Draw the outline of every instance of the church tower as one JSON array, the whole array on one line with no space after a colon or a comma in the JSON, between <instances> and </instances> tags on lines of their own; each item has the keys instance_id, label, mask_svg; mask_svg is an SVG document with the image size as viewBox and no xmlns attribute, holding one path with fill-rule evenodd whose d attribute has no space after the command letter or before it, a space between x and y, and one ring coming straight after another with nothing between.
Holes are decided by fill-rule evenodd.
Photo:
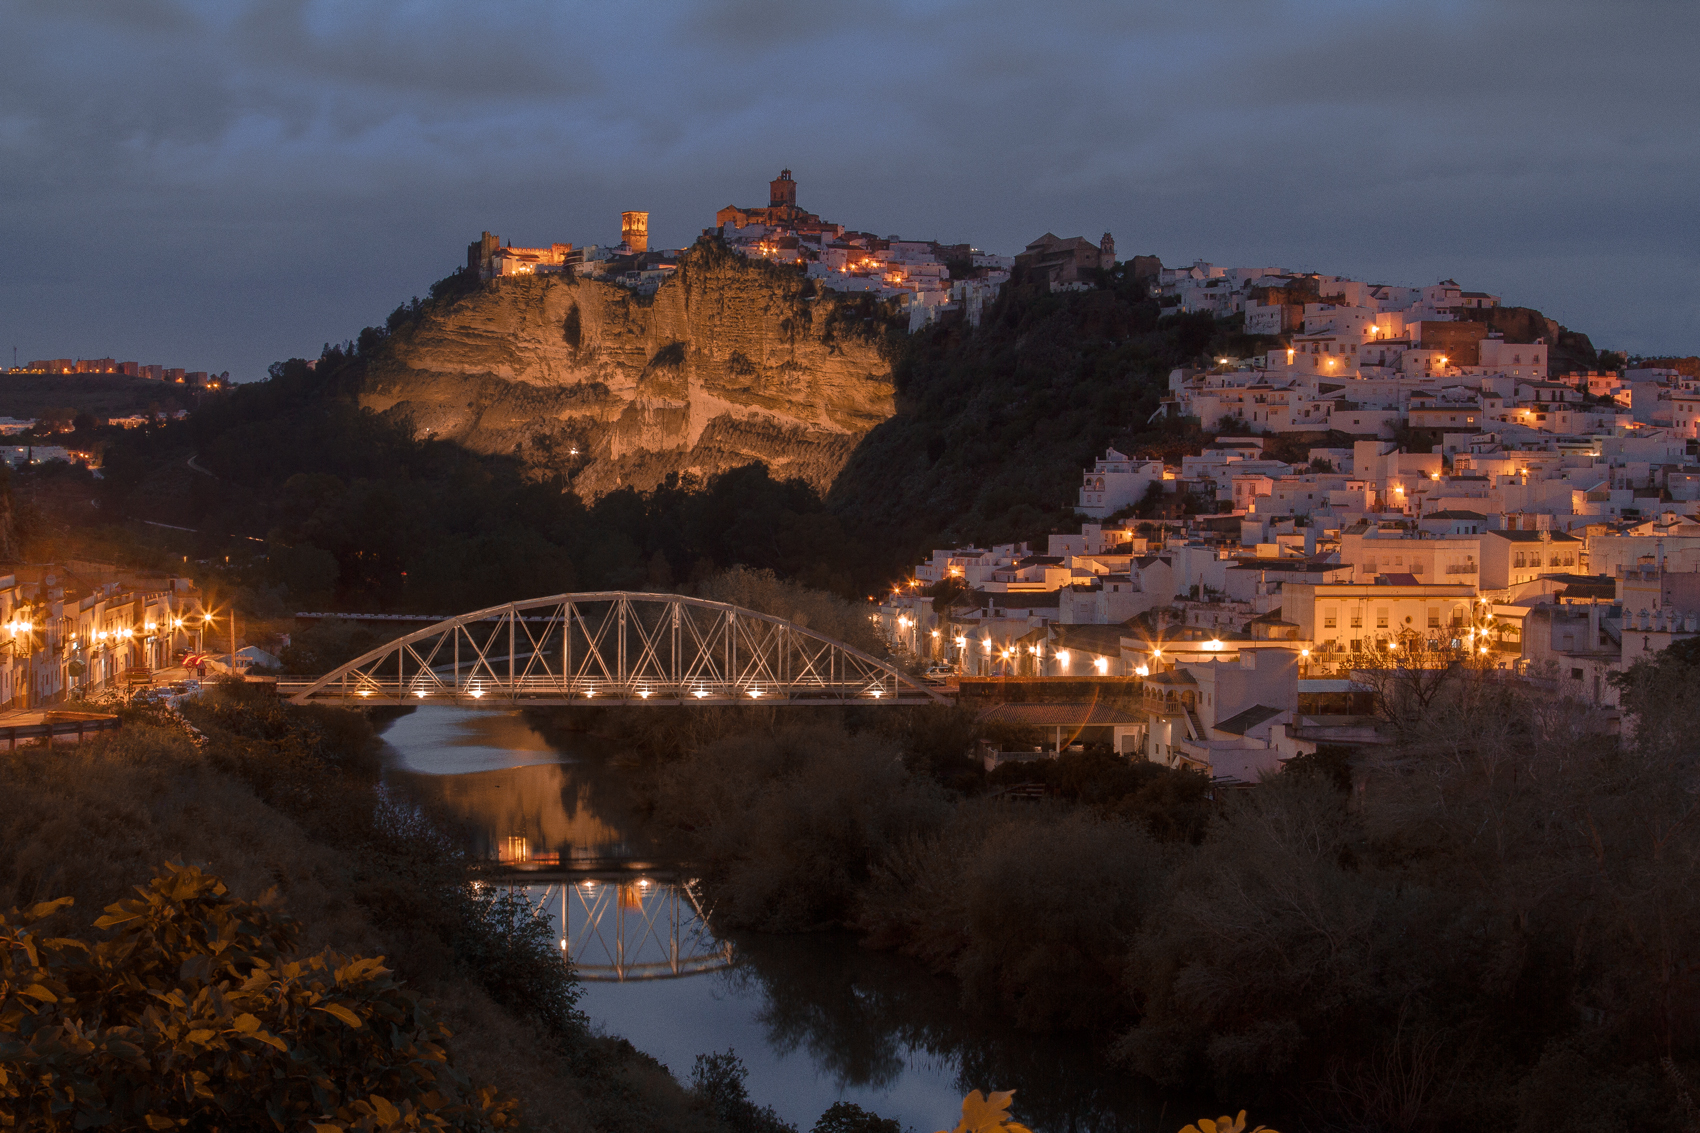
<instances>
[{"instance_id":1,"label":"church tower","mask_svg":"<svg viewBox=\"0 0 1700 1133\"><path fill-rule=\"evenodd\" d=\"M789 169L783 169L778 179L770 182L770 208L786 207L795 208L797 187Z\"/></svg>"}]
</instances>

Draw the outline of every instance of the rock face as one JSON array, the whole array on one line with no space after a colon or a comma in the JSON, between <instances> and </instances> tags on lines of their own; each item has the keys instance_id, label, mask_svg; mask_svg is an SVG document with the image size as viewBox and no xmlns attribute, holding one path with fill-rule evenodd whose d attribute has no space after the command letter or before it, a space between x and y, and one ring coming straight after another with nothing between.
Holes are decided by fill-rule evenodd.
<instances>
[{"instance_id":1,"label":"rock face","mask_svg":"<svg viewBox=\"0 0 1700 1133\"><path fill-rule=\"evenodd\" d=\"M777 478L801 477L825 492L863 435L894 412L886 317L871 303L814 289L797 274L705 246L683 256L679 271L648 298L614 284L564 275L522 276L495 280L392 337L389 350L369 366L361 403L411 420L415 433L453 440L477 451L515 454L540 470L562 472L587 500L621 486L652 487L674 472L702 476L761 460Z\"/></svg>"}]
</instances>

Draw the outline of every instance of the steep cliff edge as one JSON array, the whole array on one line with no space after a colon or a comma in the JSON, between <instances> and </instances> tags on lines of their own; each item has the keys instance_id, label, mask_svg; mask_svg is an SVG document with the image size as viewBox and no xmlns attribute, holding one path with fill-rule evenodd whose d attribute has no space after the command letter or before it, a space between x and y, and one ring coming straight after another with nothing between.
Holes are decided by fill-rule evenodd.
<instances>
[{"instance_id":1,"label":"steep cliff edge","mask_svg":"<svg viewBox=\"0 0 1700 1133\"><path fill-rule=\"evenodd\" d=\"M479 452L521 454L534 468L565 474L581 497L593 498L622 485L650 488L674 472L704 476L760 460L778 477L800 477L825 492L863 435L894 413L889 320L882 308L868 300L821 292L795 273L701 244L683 256L678 272L647 298L611 283L560 275L514 277L493 281L395 334L369 366L360 398L362 405L409 419L417 435L452 440Z\"/></svg>"}]
</instances>

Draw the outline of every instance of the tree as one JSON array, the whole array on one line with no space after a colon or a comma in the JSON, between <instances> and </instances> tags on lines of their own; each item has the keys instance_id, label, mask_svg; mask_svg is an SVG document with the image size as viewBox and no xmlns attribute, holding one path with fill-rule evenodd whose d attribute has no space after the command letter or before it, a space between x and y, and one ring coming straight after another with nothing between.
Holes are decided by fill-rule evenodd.
<instances>
[{"instance_id":1,"label":"tree","mask_svg":"<svg viewBox=\"0 0 1700 1133\"><path fill-rule=\"evenodd\" d=\"M840 1101L835 1103L824 1112L812 1128L811 1133L903 1133L903 1127L896 1119L884 1118L854 1103Z\"/></svg>"},{"instance_id":2,"label":"tree","mask_svg":"<svg viewBox=\"0 0 1700 1133\"><path fill-rule=\"evenodd\" d=\"M515 1103L490 1088L476 1088L454 1069L446 1044L449 1034L418 996L404 987L378 958L347 957L328 950L304 958L296 952L297 927L276 912L270 895L257 903L232 898L221 880L194 867L168 864L138 895L110 906L93 927L114 931L102 942L41 935L35 927L72 902L66 897L0 918L0 1125L55 1131L106 1125L127 1129L310 1129L317 1133L414 1129L481 1131L515 1126Z\"/></svg>"},{"instance_id":3,"label":"tree","mask_svg":"<svg viewBox=\"0 0 1700 1133\"><path fill-rule=\"evenodd\" d=\"M772 1107L759 1107L749 1099L745 1084L747 1069L731 1048L724 1052L698 1055L692 1069L690 1089L716 1120L739 1133L796 1133L795 1127L779 1118Z\"/></svg>"}]
</instances>

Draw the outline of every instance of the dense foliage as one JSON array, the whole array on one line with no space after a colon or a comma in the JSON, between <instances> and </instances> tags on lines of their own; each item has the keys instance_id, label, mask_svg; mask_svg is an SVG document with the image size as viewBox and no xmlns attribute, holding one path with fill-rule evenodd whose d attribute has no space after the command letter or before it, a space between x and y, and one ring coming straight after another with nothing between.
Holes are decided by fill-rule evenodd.
<instances>
[{"instance_id":1,"label":"dense foliage","mask_svg":"<svg viewBox=\"0 0 1700 1133\"><path fill-rule=\"evenodd\" d=\"M49 901L0 919L0 1126L64 1131L108 1124L121 1128L214 1130L256 1128L372 1131L501 1129L515 1125L515 1104L488 1087L475 1088L455 1070L446 1048L448 1033L427 1005L376 959L298 952L299 929L269 903L234 899L220 880L193 867L169 866L164 874L108 908L93 928L114 931L108 940L39 935L30 928L72 899Z\"/></svg>"},{"instance_id":2,"label":"dense foliage","mask_svg":"<svg viewBox=\"0 0 1700 1133\"><path fill-rule=\"evenodd\" d=\"M900 950L957 979L965 1009L995 1006L1029 1031L1088 1028L1141 1075L1349 1129L1414 1130L1497 1127L1535 1131L1681 1127L1700 1065L1700 886L1700 758L1690 724L1700 701L1700 649L1677 648L1637 665L1623 681L1632 735L1619 741L1589 707L1553 701L1486 673L1466 673L1439 693L1391 746L1345 763L1338 752L1303 762L1255 790L1194 796L1175 774L1072 755L1041 772L1054 791L1044 804L942 796L929 775L908 770L890 736L827 725L709 743L659 772L657 812L704 861L719 913L733 923L772 930L847 923L874 946Z\"/></svg>"},{"instance_id":3,"label":"dense foliage","mask_svg":"<svg viewBox=\"0 0 1700 1133\"><path fill-rule=\"evenodd\" d=\"M917 334L895 368L899 413L875 428L857 449L829 495L833 509L855 533L877 534L889 550L888 571L900 569L909 556L945 541L1026 539L1071 524L1080 470L1112 444L1133 455L1195 451L1205 437L1186 421L1151 421L1165 395L1169 370L1221 355L1245 356L1270 344L1236 333L1235 324L1204 315L1165 315L1140 284L1118 268L1098 290L1051 294L1041 281L1012 280L977 330L952 320Z\"/></svg>"},{"instance_id":4,"label":"dense foliage","mask_svg":"<svg viewBox=\"0 0 1700 1133\"><path fill-rule=\"evenodd\" d=\"M0 910L70 895L76 900L27 927L40 938L98 940L93 913L123 899L164 860L194 861L221 877L235 897L251 900L274 887L293 922L302 962L317 954L383 956L383 966L436 1004L434 1017L455 1033L444 1046L459 1072L517 1098L523 1127L567 1133L668 1128L695 1133L722 1133L707 1112L660 1066L622 1041L592 1035L575 1009L576 981L553 940L540 937L533 911L501 890L468 891L462 858L430 816L380 790L372 728L357 715L335 710L293 708L228 687L189 711L205 739L198 744L179 722L157 709L130 709L122 731L67 749L19 749L0 758ZM337 962L326 973L304 966L298 982L334 984ZM404 1094L373 1089L400 1110ZM423 1085L411 1096L416 1109L429 1089ZM168 975L200 978L172 966Z\"/></svg>"}]
</instances>

